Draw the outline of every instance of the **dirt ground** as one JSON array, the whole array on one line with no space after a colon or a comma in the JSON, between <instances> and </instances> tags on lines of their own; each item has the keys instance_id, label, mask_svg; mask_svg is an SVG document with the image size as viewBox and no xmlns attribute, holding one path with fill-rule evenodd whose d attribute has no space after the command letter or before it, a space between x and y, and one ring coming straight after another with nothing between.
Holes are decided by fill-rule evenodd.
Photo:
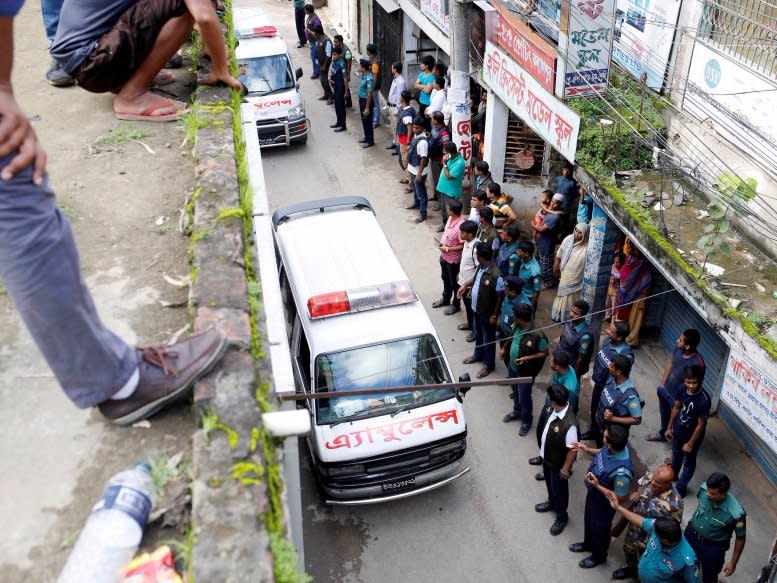
<instances>
[{"instance_id":1,"label":"dirt ground","mask_svg":"<svg viewBox=\"0 0 777 583\"><path fill-rule=\"evenodd\" d=\"M187 238L177 232L179 211L193 186L193 162L189 145L181 147L184 135L180 124L118 123L113 116L110 95L92 95L76 87L63 89L54 88L43 80L49 61L38 2L27 2L15 24L16 51L13 80L18 101L31 118L49 155L48 172L60 206L73 224L84 272L103 320L129 343L151 344L166 341L188 323L187 289L170 285L163 276L178 277L188 274ZM113 428L95 412L78 410L66 399L4 293L0 292L0 410L5 420L0 425L0 495L4 501L0 508L4 544L0 546L0 582L54 581L90 509L109 476L139 459L165 460L184 451L184 466L190 458L191 435L196 425L191 407L185 404L153 419L149 428ZM195 81L192 73L184 68L174 72L180 81L164 89L179 96L189 93ZM159 301L172 302L179 307L163 307Z\"/></svg>"}]
</instances>

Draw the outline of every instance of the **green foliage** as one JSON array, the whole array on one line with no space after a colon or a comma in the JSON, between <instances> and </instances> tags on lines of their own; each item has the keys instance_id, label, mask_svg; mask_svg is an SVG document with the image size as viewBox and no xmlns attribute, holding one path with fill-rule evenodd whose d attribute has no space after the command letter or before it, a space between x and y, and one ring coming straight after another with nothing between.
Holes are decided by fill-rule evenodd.
<instances>
[{"instance_id":1,"label":"green foliage","mask_svg":"<svg viewBox=\"0 0 777 583\"><path fill-rule=\"evenodd\" d=\"M179 479L186 471L186 466L182 461L180 456L175 456L170 459L151 459L149 463L151 467L151 476L157 499L161 498L164 493L165 486L169 481Z\"/></svg>"},{"instance_id":2,"label":"green foliage","mask_svg":"<svg viewBox=\"0 0 777 583\"><path fill-rule=\"evenodd\" d=\"M237 445L239 441L239 433L225 423L221 422L216 414L210 411L205 411L201 416L201 423L202 429L206 437L212 432L218 430L224 431L227 435L228 443L233 450Z\"/></svg>"},{"instance_id":3,"label":"green foliage","mask_svg":"<svg viewBox=\"0 0 777 583\"><path fill-rule=\"evenodd\" d=\"M731 172L725 171L717 180L713 185L720 191L723 203L736 199L744 202L748 202L757 196L757 190L758 182L753 178L743 179Z\"/></svg>"},{"instance_id":4,"label":"green foliage","mask_svg":"<svg viewBox=\"0 0 777 583\"><path fill-rule=\"evenodd\" d=\"M297 570L297 553L295 548L287 538L276 533L270 533L270 543L275 565L275 575L277 583L310 583L313 578L303 572L302 573Z\"/></svg>"},{"instance_id":5,"label":"green foliage","mask_svg":"<svg viewBox=\"0 0 777 583\"><path fill-rule=\"evenodd\" d=\"M187 581L193 581L192 570L192 562L193 548L196 541L196 534L193 527L190 525L185 532L182 539L168 539L160 543L169 546L177 557L182 558L183 562L187 569L186 578Z\"/></svg>"},{"instance_id":6,"label":"green foliage","mask_svg":"<svg viewBox=\"0 0 777 583\"><path fill-rule=\"evenodd\" d=\"M120 145L132 141L139 141L152 135L135 124L118 123L115 127L99 137L95 140L94 144L98 146L111 146Z\"/></svg>"},{"instance_id":7,"label":"green foliage","mask_svg":"<svg viewBox=\"0 0 777 583\"><path fill-rule=\"evenodd\" d=\"M264 474L264 469L263 467L253 462L241 461L233 464L230 470L230 474L232 478L240 481L241 485L248 486L261 483L261 480Z\"/></svg>"}]
</instances>

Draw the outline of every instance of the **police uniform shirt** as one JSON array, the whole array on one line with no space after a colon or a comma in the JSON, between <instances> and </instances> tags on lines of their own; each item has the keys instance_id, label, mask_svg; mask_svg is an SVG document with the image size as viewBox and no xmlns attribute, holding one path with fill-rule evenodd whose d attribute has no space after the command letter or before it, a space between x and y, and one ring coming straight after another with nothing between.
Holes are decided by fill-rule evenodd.
<instances>
[{"instance_id":1,"label":"police uniform shirt","mask_svg":"<svg viewBox=\"0 0 777 583\"><path fill-rule=\"evenodd\" d=\"M655 583L675 581L682 581L686 583L700 583L700 567L696 554L683 535L677 545L668 548L663 546L654 531L655 519L643 518L642 527L648 535L646 549L639 562L638 569L638 578L641 583Z\"/></svg>"},{"instance_id":2,"label":"police uniform shirt","mask_svg":"<svg viewBox=\"0 0 777 583\"><path fill-rule=\"evenodd\" d=\"M366 99L370 93L374 90L374 78L371 72L367 71L362 74L359 85L358 92L358 97L362 99Z\"/></svg>"},{"instance_id":3,"label":"police uniform shirt","mask_svg":"<svg viewBox=\"0 0 777 583\"><path fill-rule=\"evenodd\" d=\"M593 339L591 334L585 332L580 338L578 354L586 356L590 354L592 350L593 346ZM588 323L584 320L574 325L574 329L578 332L582 330Z\"/></svg>"},{"instance_id":4,"label":"police uniform shirt","mask_svg":"<svg viewBox=\"0 0 777 583\"><path fill-rule=\"evenodd\" d=\"M612 489L616 495L621 497L629 494L631 481L631 471L626 467L621 466L612 472L610 476L612 479L613 487ZM631 457L627 447L618 453L608 449L608 453L607 454L610 459L621 460L627 460Z\"/></svg>"},{"instance_id":5,"label":"police uniform shirt","mask_svg":"<svg viewBox=\"0 0 777 583\"><path fill-rule=\"evenodd\" d=\"M639 418L642 417L642 408L639 396L635 393L631 394L632 395L627 396L623 403L631 417ZM629 378L619 385L614 385L614 379L611 375L608 380L608 384L611 383L618 389L624 393L628 388L636 388L632 380Z\"/></svg>"},{"instance_id":6,"label":"police uniform shirt","mask_svg":"<svg viewBox=\"0 0 777 583\"><path fill-rule=\"evenodd\" d=\"M512 297L506 294L505 294L502 301L499 318L498 325L500 329L505 336L512 336L512 326L514 318L513 311L514 306L521 303L521 295L517 294Z\"/></svg>"},{"instance_id":7,"label":"police uniform shirt","mask_svg":"<svg viewBox=\"0 0 777 583\"><path fill-rule=\"evenodd\" d=\"M579 382L575 370L570 366L565 374L561 374L557 372L553 373L550 384L559 384L567 388L569 392L569 404L573 405L573 410L577 406L579 398ZM547 396L545 401L549 404Z\"/></svg>"},{"instance_id":8,"label":"police uniform shirt","mask_svg":"<svg viewBox=\"0 0 777 583\"><path fill-rule=\"evenodd\" d=\"M510 362L514 363L516 359L524 355L520 353L521 343L522 336L526 333L537 330L533 327L524 331L517 327L513 330L513 338L510 347ZM525 346L528 349L537 348L531 353L541 352L547 350L548 346L548 341L546 337L542 336L539 339L536 347L532 346L532 340L528 340Z\"/></svg>"},{"instance_id":9,"label":"police uniform shirt","mask_svg":"<svg viewBox=\"0 0 777 583\"><path fill-rule=\"evenodd\" d=\"M521 260L517 275L526 282L521 293L522 300L526 303L531 304L531 300L534 293L541 291L542 284L541 267L536 259L533 257L527 261Z\"/></svg>"},{"instance_id":10,"label":"police uniform shirt","mask_svg":"<svg viewBox=\"0 0 777 583\"><path fill-rule=\"evenodd\" d=\"M698 506L691 520L693 526L699 536L704 539L715 542L728 542L733 531L737 537L746 537L746 512L733 495L729 492L724 500L719 504L712 504L707 495L707 487L706 482L701 485L697 496L699 500Z\"/></svg>"}]
</instances>

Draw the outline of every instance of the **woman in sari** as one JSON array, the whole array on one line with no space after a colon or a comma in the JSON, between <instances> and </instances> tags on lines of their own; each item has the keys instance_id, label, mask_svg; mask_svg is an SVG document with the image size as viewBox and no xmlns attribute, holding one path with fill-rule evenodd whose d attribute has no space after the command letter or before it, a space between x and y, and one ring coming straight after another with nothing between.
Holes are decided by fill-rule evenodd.
<instances>
[{"instance_id":1,"label":"woman in sari","mask_svg":"<svg viewBox=\"0 0 777 583\"><path fill-rule=\"evenodd\" d=\"M647 302L646 297L650 292L652 285L652 274L650 265L639 250L627 238L623 248L627 258L620 270L620 284L616 293L616 321L629 321L631 332L625 341L632 347L637 346L639 342L639 333L644 320L645 311Z\"/></svg>"},{"instance_id":2,"label":"woman in sari","mask_svg":"<svg viewBox=\"0 0 777 583\"><path fill-rule=\"evenodd\" d=\"M552 320L560 322L566 319L572 304L581 297L587 250L589 226L583 222L575 227L574 231L563 240L556 254L554 271L559 278L558 291L551 309Z\"/></svg>"}]
</instances>

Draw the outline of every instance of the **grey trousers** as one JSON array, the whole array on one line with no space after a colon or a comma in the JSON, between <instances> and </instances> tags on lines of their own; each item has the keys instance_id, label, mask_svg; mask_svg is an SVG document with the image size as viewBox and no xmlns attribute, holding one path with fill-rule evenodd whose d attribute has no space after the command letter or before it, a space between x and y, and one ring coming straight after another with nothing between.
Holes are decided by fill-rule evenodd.
<instances>
[{"instance_id":1,"label":"grey trousers","mask_svg":"<svg viewBox=\"0 0 777 583\"><path fill-rule=\"evenodd\" d=\"M8 182L0 180L0 279L31 334L69 399L82 408L91 407L109 398L126 384L138 366L137 353L102 324L81 274L78 254L69 222L56 206L55 195L49 187L47 177L42 186L32 184L32 170L29 166ZM11 156L0 159L0 168L6 167Z\"/></svg>"}]
</instances>

